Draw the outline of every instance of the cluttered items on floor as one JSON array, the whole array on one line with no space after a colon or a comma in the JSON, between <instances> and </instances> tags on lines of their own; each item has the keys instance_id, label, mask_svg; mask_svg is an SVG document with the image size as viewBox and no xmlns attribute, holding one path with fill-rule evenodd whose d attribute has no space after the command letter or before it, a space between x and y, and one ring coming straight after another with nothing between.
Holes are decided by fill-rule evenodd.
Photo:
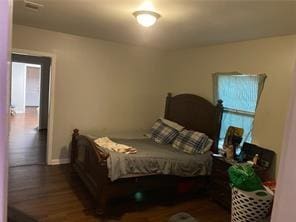
<instances>
[{"instance_id":1,"label":"cluttered items on floor","mask_svg":"<svg viewBox=\"0 0 296 222\"><path fill-rule=\"evenodd\" d=\"M176 214L172 216L171 216L168 222L198 222L198 220L197 219L193 217L189 214L185 212L181 212Z\"/></svg>"},{"instance_id":2,"label":"cluttered items on floor","mask_svg":"<svg viewBox=\"0 0 296 222\"><path fill-rule=\"evenodd\" d=\"M256 221L267 218L266 217L270 214L272 206L274 194L268 187L265 187L258 175L257 176L251 164L245 163L247 164L239 164L231 166L228 170L229 177L232 188L232 193L231 222Z\"/></svg>"}]
</instances>

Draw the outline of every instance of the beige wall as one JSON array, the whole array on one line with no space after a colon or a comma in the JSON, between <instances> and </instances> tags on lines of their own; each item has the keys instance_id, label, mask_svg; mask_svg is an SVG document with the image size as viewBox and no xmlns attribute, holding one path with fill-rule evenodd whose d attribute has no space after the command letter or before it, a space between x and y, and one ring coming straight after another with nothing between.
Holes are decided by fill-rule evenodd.
<instances>
[{"instance_id":1,"label":"beige wall","mask_svg":"<svg viewBox=\"0 0 296 222\"><path fill-rule=\"evenodd\" d=\"M254 136L254 143L275 150L279 156L282 140L283 130L291 87L291 79L293 66L296 58L296 36L287 36L190 49L165 52L156 50L119 44L100 40L87 38L15 25L13 39L13 47L48 52L56 55L56 62L55 108L54 125L53 158L67 158L67 147L70 140L71 130L76 127L80 128L84 133L117 134L130 134L147 130L151 124L163 111L165 94L169 91L176 93L195 93L212 101L213 98L212 73L237 71L247 73L264 73L268 76L255 119Z\"/></svg>"},{"instance_id":2,"label":"beige wall","mask_svg":"<svg viewBox=\"0 0 296 222\"><path fill-rule=\"evenodd\" d=\"M212 101L213 98L212 73L219 72L228 72L237 71L245 73L267 73L267 78L255 119L253 143L275 150L279 155L281 147L284 124L288 107L288 102L291 89L292 73L293 68L296 57L296 35L282 37L272 38L228 44L177 51L167 53L165 62L166 72L170 74L171 78L170 86L169 90L175 93L189 92L198 94Z\"/></svg>"},{"instance_id":3,"label":"beige wall","mask_svg":"<svg viewBox=\"0 0 296 222\"><path fill-rule=\"evenodd\" d=\"M166 92L164 76L158 73L162 52L150 49L130 46L94 39L65 34L38 29L15 25L13 29L13 48L34 50L56 54L56 73L54 107L53 159L68 158L68 146L73 128L77 127L85 133L115 134L140 132L147 130L153 122L163 111Z\"/></svg>"}]
</instances>

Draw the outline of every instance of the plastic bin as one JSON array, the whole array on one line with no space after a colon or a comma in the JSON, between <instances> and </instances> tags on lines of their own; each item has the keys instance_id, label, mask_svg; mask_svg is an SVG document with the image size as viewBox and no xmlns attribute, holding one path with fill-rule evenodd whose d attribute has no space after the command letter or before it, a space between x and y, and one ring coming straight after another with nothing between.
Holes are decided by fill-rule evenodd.
<instances>
[{"instance_id":1,"label":"plastic bin","mask_svg":"<svg viewBox=\"0 0 296 222\"><path fill-rule=\"evenodd\" d=\"M232 199L231 222L254 222L258 221L267 217L269 212L270 212L270 207L272 206L273 196L273 195L264 190L259 190L251 192L244 191L239 189L233 186L232 191Z\"/></svg>"}]
</instances>

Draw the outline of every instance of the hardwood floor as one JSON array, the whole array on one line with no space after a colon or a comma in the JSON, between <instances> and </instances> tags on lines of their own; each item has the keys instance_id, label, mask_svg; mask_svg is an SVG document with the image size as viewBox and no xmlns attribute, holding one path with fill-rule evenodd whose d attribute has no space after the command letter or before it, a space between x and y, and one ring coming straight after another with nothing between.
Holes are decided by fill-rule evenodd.
<instances>
[{"instance_id":1,"label":"hardwood floor","mask_svg":"<svg viewBox=\"0 0 296 222\"><path fill-rule=\"evenodd\" d=\"M38 114L36 108L26 108L26 112L21 114L17 114L10 117L9 147L9 165L12 166L28 165L37 164L44 164L46 156L46 143L47 131L39 131L35 128L38 126Z\"/></svg>"},{"instance_id":2,"label":"hardwood floor","mask_svg":"<svg viewBox=\"0 0 296 222\"><path fill-rule=\"evenodd\" d=\"M92 198L79 178L71 169L69 165L49 166L44 165L45 161L46 143L46 132L40 132L35 129L38 124L37 111L29 108L25 114L16 116L11 118L11 125L9 141L9 159L10 163L9 174L8 212L9 216L9 222L28 222L32 221L51 222L73 222L77 221L90 222L110 222L114 221L133 222L167 222L170 216L180 212L186 212L199 219L199 221L214 222L222 222L230 221L230 216L228 212L211 201L205 196L181 202L176 201L162 202L162 204L157 200L160 196L149 198L158 202L138 203L130 199L114 201L109 204L109 208L112 209L105 218L99 217L95 214L94 205Z\"/></svg>"},{"instance_id":3,"label":"hardwood floor","mask_svg":"<svg viewBox=\"0 0 296 222\"><path fill-rule=\"evenodd\" d=\"M207 196L181 202L167 203L160 204L156 203L140 204L131 200L119 201L110 203L110 208L113 210L108 213L109 216L105 218L100 218L95 215L92 198L76 174L72 172L69 165L49 166L33 165L31 166L12 167L9 171L9 212L13 214L13 212L21 212L33 218L37 221L47 222L60 221L58 222L79 221L91 222L95 221L102 222L113 221L136 222L163 222L168 221L169 217L179 212L186 212L199 219L199 221L212 222L222 222L230 221L230 217L229 213L215 203L211 202ZM18 221L28 221L22 219Z\"/></svg>"}]
</instances>

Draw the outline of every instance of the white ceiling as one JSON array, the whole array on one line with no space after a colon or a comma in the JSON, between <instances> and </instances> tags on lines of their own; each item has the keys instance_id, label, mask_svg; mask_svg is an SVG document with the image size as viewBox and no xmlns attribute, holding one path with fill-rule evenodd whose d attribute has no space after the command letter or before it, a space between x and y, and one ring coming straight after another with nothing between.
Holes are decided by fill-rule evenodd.
<instances>
[{"instance_id":1,"label":"white ceiling","mask_svg":"<svg viewBox=\"0 0 296 222\"><path fill-rule=\"evenodd\" d=\"M291 34L296 34L296 1L288 1L280 0L276 1L262 0L253 1L241 0L219 0L215 1L209 0L156 0L152 1L155 8L162 16L155 26L149 28L145 28L138 25L132 13L139 8L144 1L138 0L30 0L44 5L38 13L24 8L24 0L14 0L14 23L62 32L114 41L119 42L165 49L172 49L193 47L261 38L266 37Z\"/></svg>"}]
</instances>

